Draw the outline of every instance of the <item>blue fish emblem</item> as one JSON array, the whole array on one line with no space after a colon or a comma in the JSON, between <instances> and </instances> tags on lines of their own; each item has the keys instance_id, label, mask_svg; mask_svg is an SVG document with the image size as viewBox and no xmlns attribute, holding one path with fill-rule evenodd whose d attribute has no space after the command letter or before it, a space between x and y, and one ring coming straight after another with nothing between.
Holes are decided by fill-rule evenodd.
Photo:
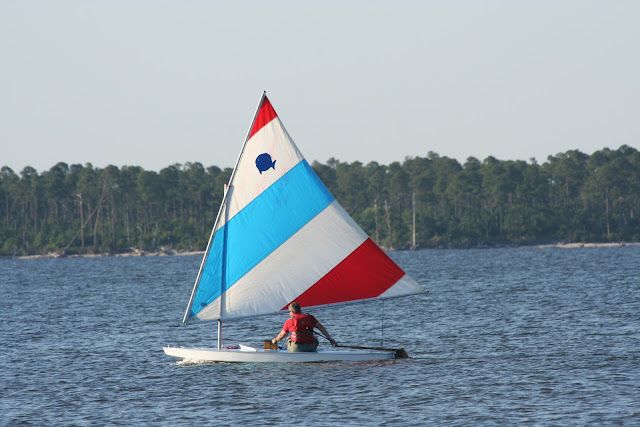
<instances>
[{"instance_id":1,"label":"blue fish emblem","mask_svg":"<svg viewBox=\"0 0 640 427\"><path fill-rule=\"evenodd\" d=\"M275 171L275 165L276 161L271 158L270 154L266 153L263 153L258 156L255 161L257 169L258 169L261 175L263 171L267 171L269 168L273 168Z\"/></svg>"}]
</instances>

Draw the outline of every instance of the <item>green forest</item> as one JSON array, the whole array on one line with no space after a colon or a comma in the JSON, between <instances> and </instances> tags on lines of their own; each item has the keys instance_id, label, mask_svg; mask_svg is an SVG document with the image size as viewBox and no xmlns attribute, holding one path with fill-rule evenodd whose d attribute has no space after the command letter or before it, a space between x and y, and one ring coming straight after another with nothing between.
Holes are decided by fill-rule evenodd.
<instances>
[{"instance_id":1,"label":"green forest","mask_svg":"<svg viewBox=\"0 0 640 427\"><path fill-rule=\"evenodd\" d=\"M614 150L606 148L589 155L574 150L548 157L545 163L499 160L491 156L481 161L470 156L465 163L431 152L425 157L413 157L386 165L375 163L344 163L332 158L325 163L313 162L312 167L334 196L370 236L384 249L451 248L487 247L565 242L627 242L640 240L640 152L626 145ZM213 166L205 167L200 163L173 164L157 172L134 166L96 168L90 165L60 163L41 173L27 166L18 174L5 165L0 171L0 256L8 257L54 253L60 256L79 254L112 254L128 252L164 252L205 250L223 194L223 187L233 171Z\"/></svg>"}]
</instances>

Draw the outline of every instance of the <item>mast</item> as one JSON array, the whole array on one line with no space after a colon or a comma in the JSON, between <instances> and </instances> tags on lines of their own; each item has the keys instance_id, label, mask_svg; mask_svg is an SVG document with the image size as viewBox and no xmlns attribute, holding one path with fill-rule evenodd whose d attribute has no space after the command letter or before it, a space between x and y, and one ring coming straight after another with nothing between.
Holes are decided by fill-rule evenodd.
<instances>
[{"instance_id":1,"label":"mast","mask_svg":"<svg viewBox=\"0 0 640 427\"><path fill-rule=\"evenodd\" d=\"M183 319L183 323L187 324L188 317L202 274L205 264L210 252L211 247L223 208L226 204L228 191L232 185L238 165L244 153L249 137L251 131L253 127L258 114L266 96L266 91L263 91L262 95L250 126L246 134L245 139L228 184L224 193L222 202L221 202L207 246L205 253L203 257L193 289ZM219 326L219 346L221 339L221 320ZM221 306L221 314L222 312L222 304Z\"/></svg>"},{"instance_id":2,"label":"mast","mask_svg":"<svg viewBox=\"0 0 640 427\"><path fill-rule=\"evenodd\" d=\"M227 230L225 227L225 235L223 241L223 248L221 256L223 261L222 276L221 275L220 285L221 293L220 298L220 302L219 317L217 323L218 328L217 335L217 347L219 351L222 348L223 332L222 316L224 307L225 293L224 285L226 281L226 271L227 247L227 241L226 234ZM225 203L224 206L225 217L225 221L228 221L228 204ZM229 190L229 186L225 184L224 189L224 197L226 200Z\"/></svg>"},{"instance_id":3,"label":"mast","mask_svg":"<svg viewBox=\"0 0 640 427\"><path fill-rule=\"evenodd\" d=\"M391 229L390 222L390 216L388 200L385 200L385 206L384 204L386 214L386 218L388 234L388 250L394 250L393 245Z\"/></svg>"}]
</instances>

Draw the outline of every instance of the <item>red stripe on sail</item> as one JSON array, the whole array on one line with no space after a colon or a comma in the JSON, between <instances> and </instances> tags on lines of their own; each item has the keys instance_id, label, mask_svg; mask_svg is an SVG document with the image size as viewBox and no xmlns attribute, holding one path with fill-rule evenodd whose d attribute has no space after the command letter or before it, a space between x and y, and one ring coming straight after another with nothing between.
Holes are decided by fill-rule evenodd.
<instances>
[{"instance_id":1,"label":"red stripe on sail","mask_svg":"<svg viewBox=\"0 0 640 427\"><path fill-rule=\"evenodd\" d=\"M378 297L397 282L405 273L369 238L345 259L311 287L295 299L302 307L330 304Z\"/></svg>"},{"instance_id":2,"label":"red stripe on sail","mask_svg":"<svg viewBox=\"0 0 640 427\"><path fill-rule=\"evenodd\" d=\"M253 126L249 135L249 139L256 133L266 125L277 116L277 115L270 102L266 96L265 96L262 104L254 122Z\"/></svg>"}]
</instances>

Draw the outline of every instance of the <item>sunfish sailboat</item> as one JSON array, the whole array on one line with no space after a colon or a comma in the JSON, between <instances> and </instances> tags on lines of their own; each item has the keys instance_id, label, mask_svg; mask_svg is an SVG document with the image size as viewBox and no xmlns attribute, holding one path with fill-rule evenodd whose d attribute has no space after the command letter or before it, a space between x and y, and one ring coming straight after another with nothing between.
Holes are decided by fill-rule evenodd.
<instances>
[{"instance_id":1,"label":"sunfish sailboat","mask_svg":"<svg viewBox=\"0 0 640 427\"><path fill-rule=\"evenodd\" d=\"M322 183L291 139L264 92L225 192L212 232L183 320L218 320L218 348L204 348L164 347L165 353L171 356L198 361L251 362L302 362L340 360L378 360L395 358L394 350L332 350L312 352L291 352L242 346L222 348L222 321L285 311L291 302L297 301L305 310L309 308L422 293L424 289L395 264L366 234L339 204Z\"/></svg>"}]
</instances>

